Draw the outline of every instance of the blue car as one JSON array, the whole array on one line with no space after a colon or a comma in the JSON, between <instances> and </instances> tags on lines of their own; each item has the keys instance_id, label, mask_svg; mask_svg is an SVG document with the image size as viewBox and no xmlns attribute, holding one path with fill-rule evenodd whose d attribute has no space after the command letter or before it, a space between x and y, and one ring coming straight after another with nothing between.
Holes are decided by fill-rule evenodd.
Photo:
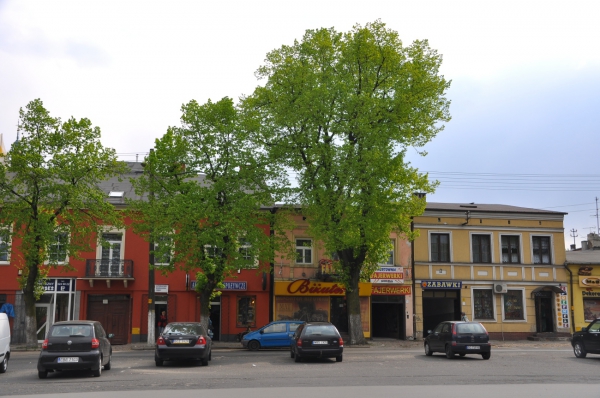
<instances>
[{"instance_id":1,"label":"blue car","mask_svg":"<svg viewBox=\"0 0 600 398\"><path fill-rule=\"evenodd\" d=\"M252 350L257 350L261 348L273 348L280 347L289 348L295 331L298 327L305 322L296 320L294 321L274 321L259 329L248 333L244 335L241 342L243 347Z\"/></svg>"}]
</instances>

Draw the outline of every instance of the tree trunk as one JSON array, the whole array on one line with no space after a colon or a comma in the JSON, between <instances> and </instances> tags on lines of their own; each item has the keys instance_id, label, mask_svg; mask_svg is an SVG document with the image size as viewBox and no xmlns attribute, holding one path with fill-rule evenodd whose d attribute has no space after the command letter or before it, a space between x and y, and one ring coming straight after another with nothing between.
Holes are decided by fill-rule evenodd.
<instances>
[{"instance_id":1,"label":"tree trunk","mask_svg":"<svg viewBox=\"0 0 600 398\"><path fill-rule=\"evenodd\" d=\"M34 296L34 292L24 289L23 293L25 305L25 342L27 348L32 348L36 349L38 347L37 332L36 308L35 305L36 301ZM46 314L47 319L51 314Z\"/></svg>"},{"instance_id":2,"label":"tree trunk","mask_svg":"<svg viewBox=\"0 0 600 398\"><path fill-rule=\"evenodd\" d=\"M209 327L210 307L210 297L212 293L212 289L208 290L200 292L200 321L202 325L208 334Z\"/></svg>"},{"instance_id":3,"label":"tree trunk","mask_svg":"<svg viewBox=\"0 0 600 398\"><path fill-rule=\"evenodd\" d=\"M360 267L354 264L349 267L349 277L348 286L346 286L346 295L348 315L348 323L350 339L349 344L352 345L363 345L367 344L362 327L362 321L360 309L359 284Z\"/></svg>"}]
</instances>

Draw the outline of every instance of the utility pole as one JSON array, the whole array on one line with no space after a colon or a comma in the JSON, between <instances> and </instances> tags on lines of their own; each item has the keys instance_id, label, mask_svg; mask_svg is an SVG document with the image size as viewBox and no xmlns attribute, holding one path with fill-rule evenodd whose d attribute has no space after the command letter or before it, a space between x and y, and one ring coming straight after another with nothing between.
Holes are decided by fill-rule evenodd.
<instances>
[{"instance_id":1,"label":"utility pole","mask_svg":"<svg viewBox=\"0 0 600 398\"><path fill-rule=\"evenodd\" d=\"M577 231L576 229L572 229L570 230L571 234L570 236L573 237L574 241L573 248L574 250L576 247L576 242L575 238L578 236Z\"/></svg>"},{"instance_id":2,"label":"utility pole","mask_svg":"<svg viewBox=\"0 0 600 398\"><path fill-rule=\"evenodd\" d=\"M156 338L155 333L156 318L155 311L155 281L154 258L154 235L153 231L150 231L149 248L149 264L148 287L148 325L147 344L152 347L155 343ZM151 167L147 162L145 166L148 166L148 172L150 180L149 185L150 189L148 199L151 203L154 199L153 184L153 177ZM149 160L152 161L153 149L150 149Z\"/></svg>"},{"instance_id":3,"label":"utility pole","mask_svg":"<svg viewBox=\"0 0 600 398\"><path fill-rule=\"evenodd\" d=\"M596 218L597 222L596 233L599 234L600 234L600 225L599 220L598 203L598 197L595 198L596 204Z\"/></svg>"}]
</instances>

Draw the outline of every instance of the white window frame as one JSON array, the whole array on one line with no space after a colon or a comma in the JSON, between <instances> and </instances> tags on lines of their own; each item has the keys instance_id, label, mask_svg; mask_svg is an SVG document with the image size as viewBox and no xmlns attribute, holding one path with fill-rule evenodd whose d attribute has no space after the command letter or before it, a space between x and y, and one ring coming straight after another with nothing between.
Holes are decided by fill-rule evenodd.
<instances>
[{"instance_id":1,"label":"white window frame","mask_svg":"<svg viewBox=\"0 0 600 398\"><path fill-rule=\"evenodd\" d=\"M473 251L473 235L485 235L489 236L490 240L490 258L491 262L489 263L475 263L478 264L493 264L495 263L494 258L494 244L493 233L489 232L481 232L471 231L469 232L470 252L469 250L470 256L470 262L474 264Z\"/></svg>"},{"instance_id":2,"label":"white window frame","mask_svg":"<svg viewBox=\"0 0 600 398\"><path fill-rule=\"evenodd\" d=\"M395 252L395 244L396 240L394 239L390 239L390 242L391 248L388 252L388 258L387 262L379 264L379 265L384 266L395 266L396 259ZM390 260L390 256L391 258L391 263Z\"/></svg>"},{"instance_id":3,"label":"white window frame","mask_svg":"<svg viewBox=\"0 0 600 398\"><path fill-rule=\"evenodd\" d=\"M304 265L309 264L314 264L314 260L313 239L307 238L295 238L296 249L295 264L300 264ZM304 258L306 257L306 253L303 252L307 250L311 251L310 252L310 262L304 262ZM310 242L310 246L302 245L299 246L297 242L301 240L304 241L308 241ZM298 257L297 252L299 250L303 250L302 261L298 261Z\"/></svg>"},{"instance_id":4,"label":"white window frame","mask_svg":"<svg viewBox=\"0 0 600 398\"><path fill-rule=\"evenodd\" d=\"M530 252L531 264L538 265L553 265L554 263L554 244L553 235L551 234L531 234L530 237ZM547 264L543 263L535 264L534 262L533 241L534 237L548 237L550 241L550 248L549 246L550 254L550 262Z\"/></svg>"},{"instance_id":5,"label":"white window frame","mask_svg":"<svg viewBox=\"0 0 600 398\"><path fill-rule=\"evenodd\" d=\"M445 234L449 236L449 243L448 241L449 249L449 259L448 263L451 263L453 260L453 254L452 235L452 231L443 230L441 231L430 230L429 232L428 230L428 246L429 262L436 263L437 264L442 263L446 263L442 261L436 261L434 262L432 259L432 239L431 235L434 234Z\"/></svg>"},{"instance_id":6,"label":"white window frame","mask_svg":"<svg viewBox=\"0 0 600 398\"><path fill-rule=\"evenodd\" d=\"M504 303L506 294L501 294L502 298L501 300L501 304L502 318L503 322L512 323L527 323L527 305L525 293L525 288L511 287L506 290L517 291L521 291L521 295L523 308L523 319L518 320L508 319L505 318L505 308Z\"/></svg>"},{"instance_id":7,"label":"white window frame","mask_svg":"<svg viewBox=\"0 0 600 398\"><path fill-rule=\"evenodd\" d=\"M504 265L511 266L513 265L518 266L524 264L523 259L523 238L522 234L518 233L501 233L503 234L499 234L499 254L500 258L499 259L499 263ZM509 263L511 262L505 263L503 262L502 245L502 237L505 236L515 236L519 237L519 262L517 263Z\"/></svg>"},{"instance_id":8,"label":"white window frame","mask_svg":"<svg viewBox=\"0 0 600 398\"><path fill-rule=\"evenodd\" d=\"M168 255L169 259L168 263L161 262L157 262L156 259L156 254L153 253L154 262L154 266L158 267L169 266L171 260L173 256L173 252L172 252ZM157 242L156 240L152 242L153 246L152 248L155 252L160 245L160 242ZM174 239L170 236L166 236L167 237L171 240ZM165 238L165 236L162 236L162 238Z\"/></svg>"},{"instance_id":9,"label":"white window frame","mask_svg":"<svg viewBox=\"0 0 600 398\"><path fill-rule=\"evenodd\" d=\"M208 258L216 258L216 249L219 249L218 246L214 245L206 244L204 247L205 256ZM212 249L213 253L208 252Z\"/></svg>"},{"instance_id":10,"label":"white window frame","mask_svg":"<svg viewBox=\"0 0 600 398\"><path fill-rule=\"evenodd\" d=\"M245 256L247 255L243 254L241 250L244 249L250 248L252 247L251 243L246 241L242 238L241 238L239 239L238 240L239 244L238 248L238 252L244 259L251 256ZM253 266L252 264L251 268L258 268L259 264L258 257L254 256ZM249 257L248 260L250 260Z\"/></svg>"},{"instance_id":11,"label":"white window frame","mask_svg":"<svg viewBox=\"0 0 600 398\"><path fill-rule=\"evenodd\" d=\"M481 322L481 323L490 322L497 322L497 311L496 294L494 293L493 286L486 287L480 286L482 287L471 287L471 307L472 321ZM492 292L492 296L493 318L491 319L483 319L475 318L475 312L474 291L476 290L488 290Z\"/></svg>"},{"instance_id":12,"label":"white window frame","mask_svg":"<svg viewBox=\"0 0 600 398\"><path fill-rule=\"evenodd\" d=\"M51 264L60 265L68 264L69 262L69 258L68 251L65 255L65 257L63 261L58 261L54 263L50 261L50 254L51 248L54 244L54 240L53 242L48 244L47 253L47 257L45 261L44 262L45 265ZM65 231L55 231L54 233L53 240L57 235L58 234L66 234L67 238L67 243L70 239L70 228L66 228L68 229Z\"/></svg>"},{"instance_id":13,"label":"white window frame","mask_svg":"<svg viewBox=\"0 0 600 398\"><path fill-rule=\"evenodd\" d=\"M121 241L120 260L124 260L125 253L126 229L120 229L112 228L108 226L105 226L100 233L100 236L98 237L96 253L96 259L102 259L102 246L101 242L102 238L102 234L107 233L121 233Z\"/></svg>"},{"instance_id":14,"label":"white window frame","mask_svg":"<svg viewBox=\"0 0 600 398\"><path fill-rule=\"evenodd\" d=\"M7 245L7 259L5 260L0 260L0 265L6 265L10 264L12 251L12 238L11 240L12 234L12 225L11 227L1 228L3 230L7 230L8 236L8 241L4 242L0 235L0 243L6 243Z\"/></svg>"}]
</instances>

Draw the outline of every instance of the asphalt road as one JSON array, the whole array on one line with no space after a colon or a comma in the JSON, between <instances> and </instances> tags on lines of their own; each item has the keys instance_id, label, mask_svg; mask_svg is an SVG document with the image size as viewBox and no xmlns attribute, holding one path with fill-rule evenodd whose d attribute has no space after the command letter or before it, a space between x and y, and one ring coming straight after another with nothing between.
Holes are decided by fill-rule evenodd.
<instances>
[{"instance_id":1,"label":"asphalt road","mask_svg":"<svg viewBox=\"0 0 600 398\"><path fill-rule=\"evenodd\" d=\"M113 354L113 365L111 371L103 371L100 378L95 378L88 372L81 371L52 373L44 381L37 378L36 362L38 354L34 352L13 352L7 373L0 375L0 396L54 394L63 397L68 393L89 397L109 395L113 398L121 396L149 398L177 390L211 390L211 398L237 395L242 388L245 398L281 395L275 393L285 388L287 398L304 395L316 387L313 395L334 398L344 391L344 397L377 396L376 391L387 397L390 391L420 391L422 396L427 390L434 395L443 391L445 397L460 396L472 396L478 391L486 392L485 397L561 395L590 392L589 396L600 396L600 355L590 355L585 359L576 359L569 348L500 348L493 350L491 359L486 361L479 356L457 357L449 361L442 353L427 358L421 349L395 349L383 347L345 349L343 363L336 363L334 359L317 360L295 363L286 350L263 350L256 352L234 349L215 350L208 368L195 363L167 363L161 368L155 367L152 351L118 351ZM500 396L491 392L504 391Z\"/></svg>"}]
</instances>

